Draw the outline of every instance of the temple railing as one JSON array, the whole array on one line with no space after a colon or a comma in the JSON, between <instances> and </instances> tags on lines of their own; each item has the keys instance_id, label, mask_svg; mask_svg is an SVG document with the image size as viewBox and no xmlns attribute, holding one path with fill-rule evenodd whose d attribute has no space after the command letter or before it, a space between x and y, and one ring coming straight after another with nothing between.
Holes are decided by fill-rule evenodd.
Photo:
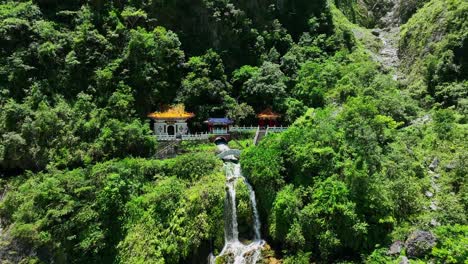
<instances>
[{"instance_id":1,"label":"temple railing","mask_svg":"<svg viewBox=\"0 0 468 264\"><path fill-rule=\"evenodd\" d=\"M226 135L230 132L256 132L255 138L257 138L260 130L265 131L265 136L269 133L278 133L283 132L289 128L287 127L273 127L267 126L266 129L258 126L254 127L254 126L247 127L245 126L241 127L235 126L237 127L231 127L229 131L226 129L215 129L211 132L200 133L194 134L187 134L178 136L174 135L157 135L157 141L172 141L177 139L186 140L207 140L212 135ZM258 139L253 139L255 141Z\"/></svg>"},{"instance_id":2,"label":"temple railing","mask_svg":"<svg viewBox=\"0 0 468 264\"><path fill-rule=\"evenodd\" d=\"M283 126L277 127L272 127L268 126L266 130L266 134L271 133L278 133L286 131L289 128L287 127L281 127Z\"/></svg>"},{"instance_id":3,"label":"temple railing","mask_svg":"<svg viewBox=\"0 0 468 264\"><path fill-rule=\"evenodd\" d=\"M169 141L176 140L176 135L157 135L157 140L160 141Z\"/></svg>"},{"instance_id":4,"label":"temple railing","mask_svg":"<svg viewBox=\"0 0 468 264\"><path fill-rule=\"evenodd\" d=\"M205 140L209 139L210 134L206 133L202 133L200 134L190 134L182 135L181 139L184 140Z\"/></svg>"},{"instance_id":5,"label":"temple railing","mask_svg":"<svg viewBox=\"0 0 468 264\"><path fill-rule=\"evenodd\" d=\"M217 135L224 134L228 134L228 130L226 129L213 129L211 133L212 134L219 134Z\"/></svg>"},{"instance_id":6,"label":"temple railing","mask_svg":"<svg viewBox=\"0 0 468 264\"><path fill-rule=\"evenodd\" d=\"M230 128L230 131L235 132L247 132L256 131L258 128L258 126L248 126L250 127L245 126L239 127L241 126L234 126Z\"/></svg>"},{"instance_id":7,"label":"temple railing","mask_svg":"<svg viewBox=\"0 0 468 264\"><path fill-rule=\"evenodd\" d=\"M205 140L209 139L210 134L208 133L201 133L197 134L187 134L181 135L177 137L176 135L157 135L157 140L160 141L173 141L177 139L186 140L190 140L188 141L194 140Z\"/></svg>"}]
</instances>

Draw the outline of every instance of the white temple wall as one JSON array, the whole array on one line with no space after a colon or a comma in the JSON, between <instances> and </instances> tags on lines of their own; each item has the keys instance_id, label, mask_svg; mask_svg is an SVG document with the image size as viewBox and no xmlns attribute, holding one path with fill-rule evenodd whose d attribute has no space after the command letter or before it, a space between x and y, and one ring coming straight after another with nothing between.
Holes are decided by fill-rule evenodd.
<instances>
[{"instance_id":1,"label":"white temple wall","mask_svg":"<svg viewBox=\"0 0 468 264\"><path fill-rule=\"evenodd\" d=\"M157 135L168 135L168 129L169 125L174 127L175 135L187 135L189 131L188 130L188 126L186 121L184 120L169 121L165 120L156 120L154 124L154 134Z\"/></svg>"}]
</instances>

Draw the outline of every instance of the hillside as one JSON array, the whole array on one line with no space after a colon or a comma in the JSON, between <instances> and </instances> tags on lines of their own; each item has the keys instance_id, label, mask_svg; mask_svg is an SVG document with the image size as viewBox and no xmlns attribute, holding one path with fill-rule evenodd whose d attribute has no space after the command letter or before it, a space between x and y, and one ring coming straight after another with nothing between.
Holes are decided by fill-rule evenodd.
<instances>
[{"instance_id":1,"label":"hillside","mask_svg":"<svg viewBox=\"0 0 468 264\"><path fill-rule=\"evenodd\" d=\"M247 252L240 263L287 263L465 263L468 259L468 176L468 2L461 0L278 0L200 0L96 1L0 0L0 263L194 263L234 263L235 254L225 249L229 245L260 247ZM215 155L224 149L208 141L177 141L174 146L153 135L154 122L146 115L178 104L195 116L187 122L192 133L206 133L206 120L211 117L228 117L235 126L257 126L257 113L273 109L287 131L268 134L263 130L259 145L251 144L256 131L233 133L228 146L241 149L240 161L222 161ZM175 156L165 155L167 147L174 147Z\"/></svg>"}]
</instances>

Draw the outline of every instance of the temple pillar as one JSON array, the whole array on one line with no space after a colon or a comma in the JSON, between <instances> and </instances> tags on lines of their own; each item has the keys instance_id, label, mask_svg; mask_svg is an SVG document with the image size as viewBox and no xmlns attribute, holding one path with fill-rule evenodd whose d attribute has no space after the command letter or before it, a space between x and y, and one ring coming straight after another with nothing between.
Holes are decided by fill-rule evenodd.
<instances>
[{"instance_id":1,"label":"temple pillar","mask_svg":"<svg viewBox=\"0 0 468 264\"><path fill-rule=\"evenodd\" d=\"M175 125L177 129L176 132L178 134L179 134L183 135L188 134L188 127L187 123L182 120L178 120L178 121Z\"/></svg>"},{"instance_id":2,"label":"temple pillar","mask_svg":"<svg viewBox=\"0 0 468 264\"><path fill-rule=\"evenodd\" d=\"M161 135L166 133L166 124L161 122L155 122L154 127L154 131L155 135Z\"/></svg>"}]
</instances>

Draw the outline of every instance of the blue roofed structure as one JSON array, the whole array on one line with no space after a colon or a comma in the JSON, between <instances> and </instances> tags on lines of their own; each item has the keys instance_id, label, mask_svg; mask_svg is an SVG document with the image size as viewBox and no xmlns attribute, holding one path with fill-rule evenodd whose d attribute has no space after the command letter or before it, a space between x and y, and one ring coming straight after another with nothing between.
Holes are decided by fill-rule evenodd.
<instances>
[{"instance_id":1,"label":"blue roofed structure","mask_svg":"<svg viewBox=\"0 0 468 264\"><path fill-rule=\"evenodd\" d=\"M209 118L203 123L207 123L207 124L216 126L217 125L229 125L233 123L233 121L228 118L224 117L225 118Z\"/></svg>"},{"instance_id":2,"label":"blue roofed structure","mask_svg":"<svg viewBox=\"0 0 468 264\"><path fill-rule=\"evenodd\" d=\"M207 118L209 119L203 122L208 125L208 129L210 134L223 135L229 134L229 131L230 125L234 122L228 118L224 117L225 118Z\"/></svg>"}]
</instances>

